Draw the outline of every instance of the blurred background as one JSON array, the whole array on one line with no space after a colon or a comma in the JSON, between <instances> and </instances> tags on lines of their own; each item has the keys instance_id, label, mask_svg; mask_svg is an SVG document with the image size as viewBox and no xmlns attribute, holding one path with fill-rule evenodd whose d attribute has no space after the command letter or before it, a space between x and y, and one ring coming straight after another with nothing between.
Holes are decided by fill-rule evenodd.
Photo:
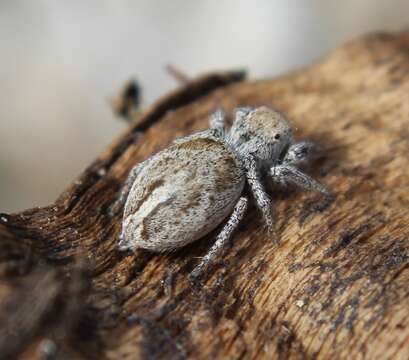
<instances>
[{"instance_id":1,"label":"blurred background","mask_svg":"<svg viewBox=\"0 0 409 360\"><path fill-rule=\"evenodd\" d=\"M36 206L45 205L54 200L80 172L116 137L125 129L126 125L113 116L108 101L130 77L136 77L143 87L143 103L147 105L177 85L163 69L170 62L190 76L216 69L247 68L252 78L271 77L312 62L349 39L369 31L405 29L409 22L409 0L347 0L339 1L317 0L196 1L181 0L163 1L141 0L96 0L68 1L40 0L34 1L0 0L0 212L12 212Z\"/></svg>"}]
</instances>

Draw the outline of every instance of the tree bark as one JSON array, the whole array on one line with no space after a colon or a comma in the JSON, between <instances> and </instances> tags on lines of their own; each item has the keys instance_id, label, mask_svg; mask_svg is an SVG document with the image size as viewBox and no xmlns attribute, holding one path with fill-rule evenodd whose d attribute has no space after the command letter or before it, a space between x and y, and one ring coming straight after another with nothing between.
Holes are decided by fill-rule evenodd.
<instances>
[{"instance_id":1,"label":"tree bark","mask_svg":"<svg viewBox=\"0 0 409 360\"><path fill-rule=\"evenodd\" d=\"M154 104L117 140L51 205L14 214L0 214L0 353L3 358L32 358L185 359L243 358L250 359L409 359L409 106L409 33L369 35L341 47L315 65L272 80L244 81L242 73L231 72L207 75L190 81ZM327 185L335 195L331 200L313 193L289 190L272 192L280 244L275 247L264 229L257 210L252 207L224 257L208 271L201 285L192 286L187 275L212 243L216 232L174 254L120 253L116 247L122 216L110 217L106 211L114 201L127 174L132 167L168 145L174 138L206 128L209 114L218 106L224 107L231 118L235 106L274 106L287 115L297 129L296 138L314 140L324 149L325 157L312 168L312 175Z\"/></svg>"}]
</instances>

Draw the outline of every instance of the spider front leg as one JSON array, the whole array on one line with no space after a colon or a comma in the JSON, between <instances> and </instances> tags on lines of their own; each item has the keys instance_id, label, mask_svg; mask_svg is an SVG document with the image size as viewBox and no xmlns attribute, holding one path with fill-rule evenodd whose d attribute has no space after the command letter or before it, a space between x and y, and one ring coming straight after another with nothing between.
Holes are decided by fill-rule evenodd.
<instances>
[{"instance_id":1,"label":"spider front leg","mask_svg":"<svg viewBox=\"0 0 409 360\"><path fill-rule=\"evenodd\" d=\"M325 186L312 178L295 167L295 166L284 163L279 165L274 166L270 169L270 173L274 180L283 184L290 183L299 187L309 190L317 191L329 196L330 193Z\"/></svg>"},{"instance_id":2,"label":"spider front leg","mask_svg":"<svg viewBox=\"0 0 409 360\"><path fill-rule=\"evenodd\" d=\"M326 188L326 187L303 172L296 167L304 167L319 156L319 147L314 143L306 141L302 141L291 145L283 159L282 163L271 167L270 173L274 180L285 185L289 183L308 190L318 191L326 195L330 195L330 193Z\"/></svg>"},{"instance_id":3,"label":"spider front leg","mask_svg":"<svg viewBox=\"0 0 409 360\"><path fill-rule=\"evenodd\" d=\"M266 224L268 231L274 235L273 242L278 245L278 239L275 234L274 227L274 219L271 201L262 184L260 171L256 162L251 156L250 156L245 159L245 165L247 172L247 180L249 184L257 206L260 210L263 216L265 224Z\"/></svg>"},{"instance_id":4,"label":"spider front leg","mask_svg":"<svg viewBox=\"0 0 409 360\"><path fill-rule=\"evenodd\" d=\"M247 209L248 203L248 199L245 197L241 197L237 203L229 219L222 230L217 237L215 242L208 252L201 261L195 268L192 272L190 276L191 279L194 280L200 277L206 269L211 262L219 256L222 252L226 244L231 237L233 233L237 228L239 224L244 217Z\"/></svg>"}]
</instances>

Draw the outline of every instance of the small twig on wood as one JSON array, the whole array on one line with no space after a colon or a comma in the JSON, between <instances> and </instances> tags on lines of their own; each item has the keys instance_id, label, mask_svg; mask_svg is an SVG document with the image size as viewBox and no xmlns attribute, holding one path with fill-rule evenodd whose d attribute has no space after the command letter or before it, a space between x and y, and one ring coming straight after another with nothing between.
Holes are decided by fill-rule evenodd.
<instances>
[{"instance_id":1,"label":"small twig on wood","mask_svg":"<svg viewBox=\"0 0 409 360\"><path fill-rule=\"evenodd\" d=\"M167 64L165 68L165 69L171 77L172 77L180 84L186 84L192 79L182 71L175 66L171 64Z\"/></svg>"}]
</instances>

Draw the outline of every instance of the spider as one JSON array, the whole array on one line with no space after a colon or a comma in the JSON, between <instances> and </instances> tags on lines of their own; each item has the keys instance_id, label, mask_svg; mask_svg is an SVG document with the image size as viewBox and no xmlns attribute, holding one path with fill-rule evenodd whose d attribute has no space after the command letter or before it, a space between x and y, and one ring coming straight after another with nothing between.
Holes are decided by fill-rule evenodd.
<instances>
[{"instance_id":1,"label":"spider","mask_svg":"<svg viewBox=\"0 0 409 360\"><path fill-rule=\"evenodd\" d=\"M264 106L259 108L243 107L236 109L233 123L229 131L225 128L225 112L219 109L210 116L210 129L175 140L170 146L133 168L114 207L117 211L124 205L122 228L119 243L119 250L133 250L140 248L156 252L167 252L176 250L203 237L223 223L225 224L210 249L191 273L191 278L198 278L216 258L222 254L224 247L245 216L249 201L249 195L245 189L246 182L256 206L261 212L268 231L273 232L274 222L271 200L265 190L263 181L270 180L286 185L291 184L330 195L325 186L305 174L299 169L309 162L316 149L314 144L306 141L294 142L292 129L284 115L273 109Z\"/></svg>"}]
</instances>

